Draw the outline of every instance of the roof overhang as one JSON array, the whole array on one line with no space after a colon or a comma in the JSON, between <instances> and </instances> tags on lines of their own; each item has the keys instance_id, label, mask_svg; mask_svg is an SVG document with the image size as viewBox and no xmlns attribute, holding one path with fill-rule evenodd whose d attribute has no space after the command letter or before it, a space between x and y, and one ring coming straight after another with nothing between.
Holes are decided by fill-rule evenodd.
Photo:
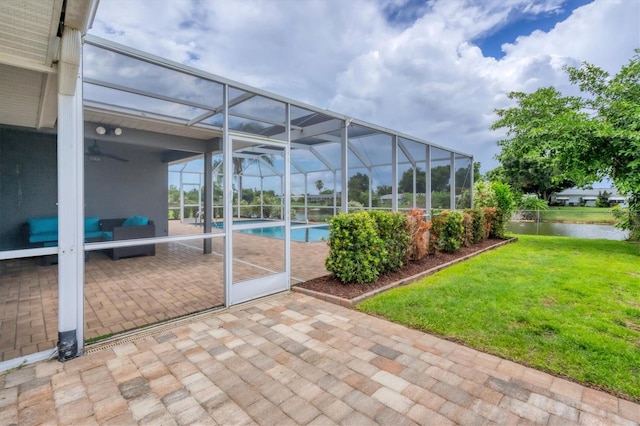
<instances>
[{"instance_id":1,"label":"roof overhang","mask_svg":"<svg viewBox=\"0 0 640 426\"><path fill-rule=\"evenodd\" d=\"M8 1L0 2L0 99L0 124L34 128L51 128L55 126L57 118L58 69L61 46L61 34L63 26L75 29L84 35L92 23L99 1L100 0L22 0L18 2Z\"/></svg>"}]
</instances>

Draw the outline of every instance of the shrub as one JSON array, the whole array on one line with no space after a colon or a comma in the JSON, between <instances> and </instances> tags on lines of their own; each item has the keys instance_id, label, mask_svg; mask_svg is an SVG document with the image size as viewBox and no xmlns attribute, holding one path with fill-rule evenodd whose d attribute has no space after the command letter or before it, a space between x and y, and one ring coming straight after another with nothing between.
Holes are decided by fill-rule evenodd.
<instances>
[{"instance_id":1,"label":"shrub","mask_svg":"<svg viewBox=\"0 0 640 426\"><path fill-rule=\"evenodd\" d=\"M484 181L478 181L474 183L474 207L496 207L496 196L494 191L490 182Z\"/></svg>"},{"instance_id":2,"label":"shrub","mask_svg":"<svg viewBox=\"0 0 640 426\"><path fill-rule=\"evenodd\" d=\"M471 216L471 240L472 244L477 244L485 239L485 223L483 209L476 207L474 208L465 210L465 212ZM486 235L488 238L488 233Z\"/></svg>"},{"instance_id":3,"label":"shrub","mask_svg":"<svg viewBox=\"0 0 640 426\"><path fill-rule=\"evenodd\" d=\"M493 233L493 227L496 222L497 218L497 212L496 208L492 207L482 207L483 216L483 220L484 240L487 240Z\"/></svg>"},{"instance_id":4,"label":"shrub","mask_svg":"<svg viewBox=\"0 0 640 426\"><path fill-rule=\"evenodd\" d=\"M363 283L375 281L379 277L381 260L386 254L383 241L378 235L374 219L366 212L338 214L330 220L329 237L328 243L331 250L325 262L326 269L344 283Z\"/></svg>"},{"instance_id":5,"label":"shrub","mask_svg":"<svg viewBox=\"0 0 640 426\"><path fill-rule=\"evenodd\" d=\"M480 181L474 184L474 203L476 207L486 207L495 208L495 217L493 217L492 224L490 232L490 236L499 238L503 238L506 231L507 222L510 220L515 208L515 198L508 184L497 182L493 182L489 183Z\"/></svg>"},{"instance_id":6,"label":"shrub","mask_svg":"<svg viewBox=\"0 0 640 426\"><path fill-rule=\"evenodd\" d=\"M428 254L435 254L437 250L436 245L437 247L438 235L440 228L436 224L436 219L437 215L432 209L431 215L431 219L428 240Z\"/></svg>"},{"instance_id":7,"label":"shrub","mask_svg":"<svg viewBox=\"0 0 640 426\"><path fill-rule=\"evenodd\" d=\"M454 211L444 211L432 219L432 229L435 229L437 237L435 244L435 249L446 252L453 253L460 249L463 239L464 230L462 213Z\"/></svg>"},{"instance_id":8,"label":"shrub","mask_svg":"<svg viewBox=\"0 0 640 426\"><path fill-rule=\"evenodd\" d=\"M429 247L427 243L427 233L431 227L431 222L425 221L424 216L424 211L420 209L410 209L406 217L406 228L410 238L408 252L410 260L419 260L426 256L429 252Z\"/></svg>"},{"instance_id":9,"label":"shrub","mask_svg":"<svg viewBox=\"0 0 640 426\"><path fill-rule=\"evenodd\" d=\"M348 202L348 205L349 209L354 211L363 209L363 204L356 200L352 200Z\"/></svg>"},{"instance_id":10,"label":"shrub","mask_svg":"<svg viewBox=\"0 0 640 426\"><path fill-rule=\"evenodd\" d=\"M520 201L518 208L520 210L522 210L521 215L522 219L527 220L538 220L540 216L539 211L548 209L548 203L544 200L540 199L535 195L529 195L523 197Z\"/></svg>"},{"instance_id":11,"label":"shrub","mask_svg":"<svg viewBox=\"0 0 640 426\"><path fill-rule=\"evenodd\" d=\"M513 193L509 185L498 182L493 182L491 185L496 197L496 219L492 230L493 236L500 238L504 238L507 223L510 219L513 213L515 206Z\"/></svg>"},{"instance_id":12,"label":"shrub","mask_svg":"<svg viewBox=\"0 0 640 426\"><path fill-rule=\"evenodd\" d=\"M529 195L522 198L518 207L521 210L547 210L548 206L547 201L540 199L535 195Z\"/></svg>"},{"instance_id":13,"label":"shrub","mask_svg":"<svg viewBox=\"0 0 640 426\"><path fill-rule=\"evenodd\" d=\"M473 217L470 212L466 211L461 213L462 217L463 233L461 242L462 246L467 247L471 246L473 243L474 236L473 221Z\"/></svg>"},{"instance_id":14,"label":"shrub","mask_svg":"<svg viewBox=\"0 0 640 426\"><path fill-rule=\"evenodd\" d=\"M407 218L403 213L384 211L369 211L368 213L373 219L376 225L376 230L383 243L384 250L386 251L386 256L382 257L379 268L381 274L396 271L402 267L408 259L408 251L410 236L407 230Z\"/></svg>"}]
</instances>

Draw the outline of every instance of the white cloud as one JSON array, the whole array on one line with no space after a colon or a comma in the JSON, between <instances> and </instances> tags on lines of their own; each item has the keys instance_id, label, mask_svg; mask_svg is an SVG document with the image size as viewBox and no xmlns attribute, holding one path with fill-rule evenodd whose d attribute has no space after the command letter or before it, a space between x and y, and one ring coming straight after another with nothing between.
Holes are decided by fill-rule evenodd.
<instances>
[{"instance_id":1,"label":"white cloud","mask_svg":"<svg viewBox=\"0 0 640 426\"><path fill-rule=\"evenodd\" d=\"M495 117L492 110L509 105L506 93L515 90L532 91L539 87L553 85L564 91L570 90L562 66L588 61L614 73L632 57L634 48L640 47L640 2L633 0L599 0L575 10L570 17L547 33L538 31L503 46L506 54L500 61L487 57L470 41L504 27L514 15L556 12L567 5L562 1L494 0L485 2L444 0L432 2L417 10L422 16L399 25L385 20L385 9L407 3L400 0L373 1L359 0L254 1L102 0L91 33L263 89L401 131L449 147L473 154L482 164L485 171L498 165L492 158L497 152L496 142L502 135L488 130Z\"/></svg>"},{"instance_id":2,"label":"white cloud","mask_svg":"<svg viewBox=\"0 0 640 426\"><path fill-rule=\"evenodd\" d=\"M493 109L509 106L506 93L515 90L530 92L540 87L553 85L564 91L576 90L569 85L563 65L579 65L585 59L614 73L632 56L634 48L640 45L637 35L640 27L639 2L609 0L596 2L577 9L575 13L548 33L537 31L529 36L519 37L515 43L506 46L506 56L499 61L484 57L479 49L467 41L487 30L486 21L495 25L509 13L505 9L464 7L462 2L443 2L411 27L384 46L379 46L374 56L368 51L353 61L345 72L340 75L338 89L330 107L341 111L350 110L355 114L396 129L400 129L433 142L474 154L487 170L498 165L492 158L498 151L495 143L503 134L488 130L495 117ZM365 73L366 90L357 89Z\"/></svg>"}]
</instances>

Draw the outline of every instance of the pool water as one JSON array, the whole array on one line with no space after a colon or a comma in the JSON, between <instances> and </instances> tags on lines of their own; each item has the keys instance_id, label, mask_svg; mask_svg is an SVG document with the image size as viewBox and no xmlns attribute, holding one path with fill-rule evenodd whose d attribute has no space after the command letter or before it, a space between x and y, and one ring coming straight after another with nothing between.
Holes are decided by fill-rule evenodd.
<instances>
[{"instance_id":1,"label":"pool water","mask_svg":"<svg viewBox=\"0 0 640 426\"><path fill-rule=\"evenodd\" d=\"M322 227L299 229L291 229L291 240L299 242L315 242L329 239L328 238L329 230L328 226L322 226ZM254 235L258 235L273 238L284 239L285 228L282 225L277 227L271 227L239 230L239 232Z\"/></svg>"},{"instance_id":2,"label":"pool water","mask_svg":"<svg viewBox=\"0 0 640 426\"><path fill-rule=\"evenodd\" d=\"M301 229L291 229L291 237L292 241L301 242L314 242L328 240L329 233L329 229L328 225L318 227ZM275 227L271 227L237 230L239 232L247 234L256 235L273 238L284 239L284 226L276 226ZM268 223L272 222L268 220L252 219L234 221L234 224L243 225L261 223ZM223 221L211 223L213 226L219 229L223 229ZM292 222L292 225L300 225L305 224L298 222Z\"/></svg>"}]
</instances>

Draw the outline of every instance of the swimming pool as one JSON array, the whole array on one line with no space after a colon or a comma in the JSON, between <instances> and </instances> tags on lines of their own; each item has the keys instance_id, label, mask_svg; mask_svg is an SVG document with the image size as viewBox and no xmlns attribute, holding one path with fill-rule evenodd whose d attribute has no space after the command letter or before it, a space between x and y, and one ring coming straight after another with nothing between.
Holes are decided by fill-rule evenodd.
<instances>
[{"instance_id":1,"label":"swimming pool","mask_svg":"<svg viewBox=\"0 0 640 426\"><path fill-rule=\"evenodd\" d=\"M311 228L293 228L291 231L291 240L298 242L314 242L327 240L329 235L329 226L327 225ZM256 235L273 238L284 239L284 226L276 226L274 227L269 227L249 229L242 229L237 231L239 232L252 235ZM261 223L270 223L270 220L254 219L247 219L245 220L238 220L234 221L234 224L241 225ZM212 223L213 226L219 229L223 229L223 224L221 221ZM292 222L292 225L305 225L301 222Z\"/></svg>"},{"instance_id":2,"label":"swimming pool","mask_svg":"<svg viewBox=\"0 0 640 426\"><path fill-rule=\"evenodd\" d=\"M329 230L328 226L323 226L314 228L294 229L291 230L291 240L299 242L315 242L329 239L328 238ZM254 235L258 235L273 238L283 239L285 230L284 226L279 226L275 227L271 227L239 230L239 232Z\"/></svg>"}]
</instances>

